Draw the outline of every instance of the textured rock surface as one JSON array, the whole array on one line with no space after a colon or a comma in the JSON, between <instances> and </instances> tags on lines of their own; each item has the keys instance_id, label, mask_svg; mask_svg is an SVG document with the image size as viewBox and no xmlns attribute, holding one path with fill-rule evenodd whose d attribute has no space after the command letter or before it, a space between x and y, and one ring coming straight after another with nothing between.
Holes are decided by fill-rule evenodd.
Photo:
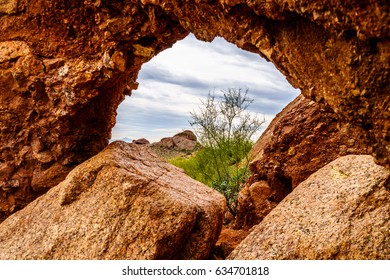
<instances>
[{"instance_id":1,"label":"textured rock surface","mask_svg":"<svg viewBox=\"0 0 390 280\"><path fill-rule=\"evenodd\" d=\"M221 229L225 206L225 200L222 195L188 177L180 170L164 162L149 152L148 147L122 142L114 142L99 154L75 168L64 181L0 224L0 259L200 259L207 258L211 249L217 240Z\"/></svg>"},{"instance_id":2,"label":"textured rock surface","mask_svg":"<svg viewBox=\"0 0 390 280\"><path fill-rule=\"evenodd\" d=\"M330 1L277 0L263 1L229 0L210 1L152 0L83 1L5 0L0 5L0 219L21 208L34 198L60 182L73 167L102 150L108 143L111 129L114 125L117 105L137 86L136 78L141 65L192 31L200 40L210 41L218 35L246 50L257 53L273 62L293 86L300 88L305 96L329 105L338 115L339 122L348 123L361 132L358 141L373 147L374 154L379 161L388 166L390 157L390 142L389 48L389 14L387 1Z\"/></svg>"},{"instance_id":3,"label":"textured rock surface","mask_svg":"<svg viewBox=\"0 0 390 280\"><path fill-rule=\"evenodd\" d=\"M15 0L1 0L0 3L0 14L2 13L9 14L16 13L21 7L20 3L18 2L23 2L25 1Z\"/></svg>"},{"instance_id":4,"label":"textured rock surface","mask_svg":"<svg viewBox=\"0 0 390 280\"><path fill-rule=\"evenodd\" d=\"M250 156L252 160L250 166L252 174L238 196L237 213L235 221L235 228L249 228L258 223L289 193L300 183L313 173L338 157L350 154L372 154L372 147L365 146L360 140L360 132L350 125L340 124L337 119L337 115L328 107L314 102L300 95L280 112L252 148Z\"/></svg>"},{"instance_id":5,"label":"textured rock surface","mask_svg":"<svg viewBox=\"0 0 390 280\"><path fill-rule=\"evenodd\" d=\"M173 149L181 150L185 150L189 151L194 150L197 144L197 138L195 134L191 131L189 130L185 130L185 131L178 133L172 137L168 137L162 138L159 142L153 143L153 146L158 146L162 148Z\"/></svg>"},{"instance_id":6,"label":"textured rock surface","mask_svg":"<svg viewBox=\"0 0 390 280\"><path fill-rule=\"evenodd\" d=\"M265 218L229 256L230 259L386 259L390 259L390 171L384 167L376 165L372 157L367 155L363 156L349 155L336 160L319 170L302 183L290 194L269 214Z\"/></svg>"}]
</instances>

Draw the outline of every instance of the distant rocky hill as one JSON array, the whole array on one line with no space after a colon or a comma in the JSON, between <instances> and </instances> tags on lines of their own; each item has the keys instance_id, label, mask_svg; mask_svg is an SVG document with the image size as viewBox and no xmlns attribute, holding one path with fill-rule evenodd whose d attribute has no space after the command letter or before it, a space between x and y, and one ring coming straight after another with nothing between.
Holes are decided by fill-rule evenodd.
<instances>
[{"instance_id":1,"label":"distant rocky hill","mask_svg":"<svg viewBox=\"0 0 390 280\"><path fill-rule=\"evenodd\" d=\"M162 158L168 160L175 157L192 155L191 154L200 148L200 144L198 143L196 135L192 131L188 130L185 130L179 133L178 133L171 137L163 137L159 142L150 143L147 139L143 138L135 140L133 140L133 144L145 145L149 145L152 151Z\"/></svg>"}]
</instances>

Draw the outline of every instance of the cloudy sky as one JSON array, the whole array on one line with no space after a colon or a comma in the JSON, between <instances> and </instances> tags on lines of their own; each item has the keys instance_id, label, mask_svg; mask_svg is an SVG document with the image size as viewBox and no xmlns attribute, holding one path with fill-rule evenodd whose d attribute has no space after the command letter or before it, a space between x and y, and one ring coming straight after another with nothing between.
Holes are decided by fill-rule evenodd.
<instances>
[{"instance_id":1,"label":"cloudy sky","mask_svg":"<svg viewBox=\"0 0 390 280\"><path fill-rule=\"evenodd\" d=\"M273 65L257 55L242 50L220 38L216 38L212 43L198 41L192 34L183 40L178 42L171 48L162 52L142 67L138 78L139 88L123 101L118 108L117 123L112 132L112 140L127 138L134 139L145 138L152 142L158 141L163 137L171 136L185 129L192 129L189 124L190 112L197 110L210 91L215 91L217 95L221 89L236 88L249 89L248 95L255 100L249 108L261 118L265 117L266 123L259 132L257 136L262 132L276 114L299 94L299 90L292 88L285 78Z\"/></svg>"}]
</instances>

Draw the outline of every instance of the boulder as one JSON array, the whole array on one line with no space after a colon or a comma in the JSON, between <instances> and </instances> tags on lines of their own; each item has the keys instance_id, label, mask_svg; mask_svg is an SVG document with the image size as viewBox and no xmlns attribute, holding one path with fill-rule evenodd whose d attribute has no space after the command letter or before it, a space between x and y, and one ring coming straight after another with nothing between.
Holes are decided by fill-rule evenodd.
<instances>
[{"instance_id":1,"label":"boulder","mask_svg":"<svg viewBox=\"0 0 390 280\"><path fill-rule=\"evenodd\" d=\"M68 174L65 180L18 212L7 218L0 226L0 259L203 259L208 258L210 251L217 240L221 229L226 203L224 197L217 192L185 175L181 170L161 160L149 151L147 146L131 144L119 141L112 143L100 153L78 166Z\"/></svg>"},{"instance_id":2,"label":"boulder","mask_svg":"<svg viewBox=\"0 0 390 280\"><path fill-rule=\"evenodd\" d=\"M172 137L165 137L163 138L158 142L152 144L153 146L158 147L165 149L168 149L182 151L191 151L195 149L197 145L197 138L193 132L189 130L185 130L181 132L176 134Z\"/></svg>"},{"instance_id":3,"label":"boulder","mask_svg":"<svg viewBox=\"0 0 390 280\"><path fill-rule=\"evenodd\" d=\"M169 149L174 148L174 145L172 137L165 137L163 138L158 142L151 145L158 146L163 148L167 148Z\"/></svg>"},{"instance_id":4,"label":"boulder","mask_svg":"<svg viewBox=\"0 0 390 280\"><path fill-rule=\"evenodd\" d=\"M190 130L186 130L173 136L172 139L173 144L176 149L184 151L190 151L194 150L198 142L197 141L195 134L191 131Z\"/></svg>"},{"instance_id":5,"label":"boulder","mask_svg":"<svg viewBox=\"0 0 390 280\"><path fill-rule=\"evenodd\" d=\"M142 145L146 145L151 143L146 139L144 138L141 138L139 139L133 140L132 143Z\"/></svg>"},{"instance_id":6,"label":"boulder","mask_svg":"<svg viewBox=\"0 0 390 280\"><path fill-rule=\"evenodd\" d=\"M229 256L228 259L382 259L386 260L390 259L390 170L375 164L373 157L366 155L348 155L340 158L332 162L313 174L303 182L263 219Z\"/></svg>"},{"instance_id":7,"label":"boulder","mask_svg":"<svg viewBox=\"0 0 390 280\"><path fill-rule=\"evenodd\" d=\"M181 137L187 139L191 141L195 141L196 143L197 139L197 138L193 131L189 130L185 130L181 132L176 134L176 135L173 136L176 137Z\"/></svg>"},{"instance_id":8,"label":"boulder","mask_svg":"<svg viewBox=\"0 0 390 280\"><path fill-rule=\"evenodd\" d=\"M197 141L191 140L187 138L180 136L175 136L171 138L175 148L179 150L191 151L194 150L197 144Z\"/></svg>"}]
</instances>

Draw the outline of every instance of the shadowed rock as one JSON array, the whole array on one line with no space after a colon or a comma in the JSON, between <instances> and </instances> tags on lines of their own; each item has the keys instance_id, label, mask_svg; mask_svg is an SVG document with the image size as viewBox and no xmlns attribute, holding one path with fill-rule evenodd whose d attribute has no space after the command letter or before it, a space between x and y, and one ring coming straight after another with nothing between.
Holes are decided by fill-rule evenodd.
<instances>
[{"instance_id":1,"label":"shadowed rock","mask_svg":"<svg viewBox=\"0 0 390 280\"><path fill-rule=\"evenodd\" d=\"M222 195L185 175L181 170L164 162L148 151L147 147L123 142L114 142L99 154L75 168L64 181L0 224L0 259L202 259L207 258L220 233L225 207L225 200Z\"/></svg>"}]
</instances>

